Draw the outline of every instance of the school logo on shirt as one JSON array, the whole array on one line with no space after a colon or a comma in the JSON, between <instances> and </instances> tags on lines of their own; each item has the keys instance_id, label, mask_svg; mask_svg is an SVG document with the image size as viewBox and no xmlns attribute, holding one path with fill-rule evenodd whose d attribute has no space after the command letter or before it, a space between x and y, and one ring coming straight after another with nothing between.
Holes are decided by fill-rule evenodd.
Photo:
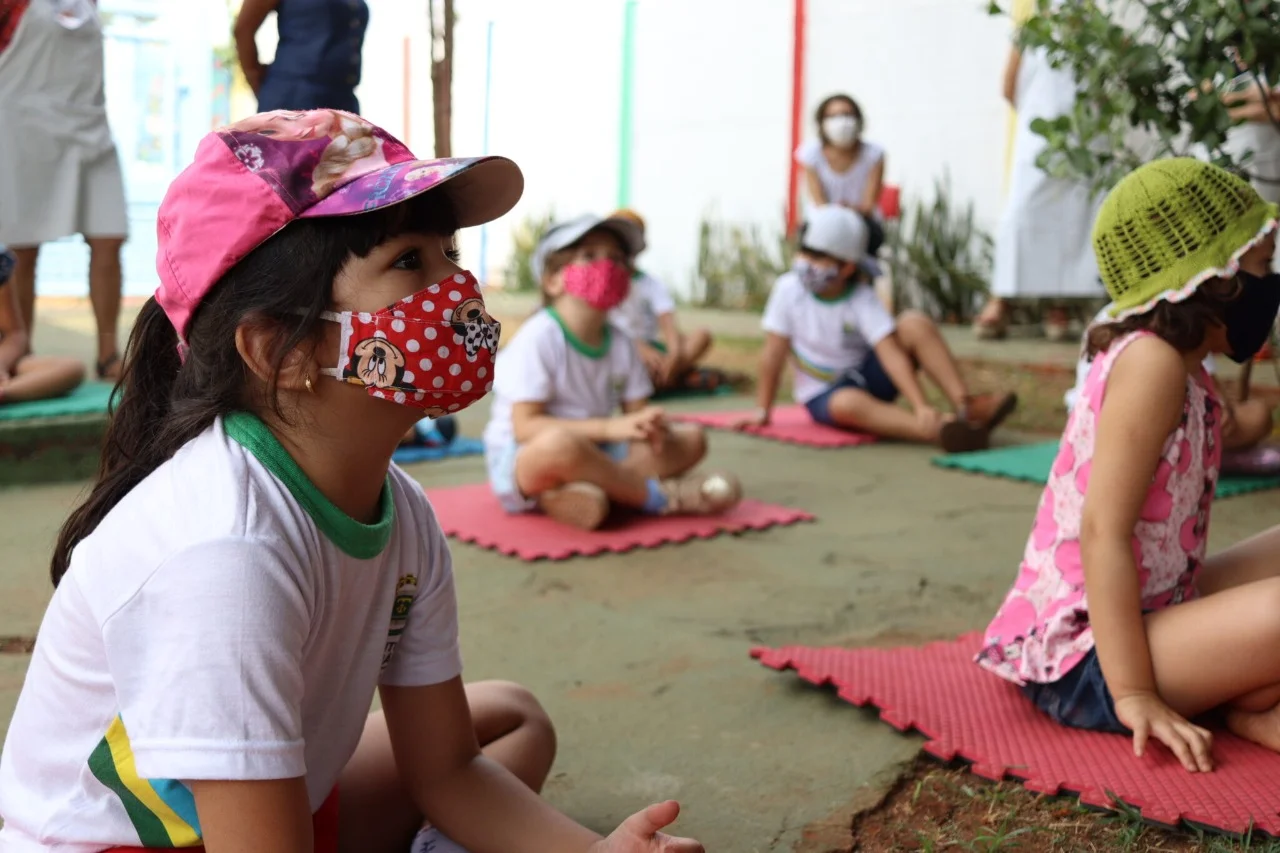
<instances>
[{"instance_id":1,"label":"school logo on shirt","mask_svg":"<svg viewBox=\"0 0 1280 853\"><path fill-rule=\"evenodd\" d=\"M387 638L381 663L382 670L390 663L399 640L406 626L417 592L417 577L410 574L403 576L398 580L395 597L393 603Z\"/></svg>"}]
</instances>

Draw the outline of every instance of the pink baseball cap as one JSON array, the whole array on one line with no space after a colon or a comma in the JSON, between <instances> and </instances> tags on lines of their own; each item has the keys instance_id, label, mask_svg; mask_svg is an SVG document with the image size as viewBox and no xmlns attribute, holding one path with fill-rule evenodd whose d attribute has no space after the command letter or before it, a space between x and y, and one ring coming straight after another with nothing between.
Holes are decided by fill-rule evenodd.
<instances>
[{"instance_id":1,"label":"pink baseball cap","mask_svg":"<svg viewBox=\"0 0 1280 853\"><path fill-rule=\"evenodd\" d=\"M462 228L489 222L511 211L523 192L523 175L514 161L500 157L418 160L403 143L359 116L331 109L301 112L278 111L259 114L210 133L199 143L194 161L173 180L159 208L157 268L160 281L155 297L184 341L195 311L217 281L246 255L295 219L358 214L396 204L442 186L453 202Z\"/></svg>"}]
</instances>

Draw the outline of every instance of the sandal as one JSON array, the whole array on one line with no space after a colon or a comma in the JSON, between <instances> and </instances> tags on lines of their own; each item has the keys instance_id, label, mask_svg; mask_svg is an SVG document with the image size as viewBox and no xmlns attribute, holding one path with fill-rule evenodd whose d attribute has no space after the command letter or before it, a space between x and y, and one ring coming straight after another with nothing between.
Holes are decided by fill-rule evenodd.
<instances>
[{"instance_id":1,"label":"sandal","mask_svg":"<svg viewBox=\"0 0 1280 853\"><path fill-rule=\"evenodd\" d=\"M990 443L990 430L962 418L956 418L942 425L939 437L939 444L947 454L972 452L987 449Z\"/></svg>"},{"instance_id":2,"label":"sandal","mask_svg":"<svg viewBox=\"0 0 1280 853\"><path fill-rule=\"evenodd\" d=\"M118 381L120 377L118 370L112 375L114 368L121 364L121 356L117 353L113 353L105 359L101 360L96 363L96 375L99 380L112 381Z\"/></svg>"},{"instance_id":3,"label":"sandal","mask_svg":"<svg viewBox=\"0 0 1280 853\"><path fill-rule=\"evenodd\" d=\"M682 377L678 384L681 389L691 391L711 392L727 382L727 376L721 371L710 368L693 368Z\"/></svg>"},{"instance_id":4,"label":"sandal","mask_svg":"<svg viewBox=\"0 0 1280 853\"><path fill-rule=\"evenodd\" d=\"M664 514L716 515L728 511L742 500L742 488L740 482L733 474L714 472L706 474L688 474L663 481L662 486L669 500Z\"/></svg>"}]
</instances>

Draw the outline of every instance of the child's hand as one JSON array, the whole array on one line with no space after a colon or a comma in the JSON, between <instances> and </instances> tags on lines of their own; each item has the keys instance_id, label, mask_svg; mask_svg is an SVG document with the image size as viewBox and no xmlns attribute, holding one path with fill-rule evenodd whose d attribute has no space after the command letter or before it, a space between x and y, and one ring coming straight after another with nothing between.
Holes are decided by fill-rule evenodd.
<instances>
[{"instance_id":1,"label":"child's hand","mask_svg":"<svg viewBox=\"0 0 1280 853\"><path fill-rule=\"evenodd\" d=\"M651 376L657 377L661 374L664 364L664 355L655 347L647 343L641 343L639 347L639 353L644 366Z\"/></svg>"},{"instance_id":2,"label":"child's hand","mask_svg":"<svg viewBox=\"0 0 1280 853\"><path fill-rule=\"evenodd\" d=\"M705 847L693 839L677 838L665 834L659 831L674 821L679 815L679 804L674 801L668 801L663 803L652 805L625 820L610 836L592 846L591 853L704 853Z\"/></svg>"},{"instance_id":3,"label":"child's hand","mask_svg":"<svg viewBox=\"0 0 1280 853\"><path fill-rule=\"evenodd\" d=\"M1236 423L1234 405L1230 400L1224 397L1223 400L1221 420L1221 431L1224 439L1228 439L1233 433L1236 427Z\"/></svg>"},{"instance_id":4,"label":"child's hand","mask_svg":"<svg viewBox=\"0 0 1280 853\"><path fill-rule=\"evenodd\" d=\"M1139 693L1114 700L1115 713L1119 721L1134 732L1134 754L1139 757L1144 754L1148 738L1152 736L1171 749L1188 772L1210 772L1213 768L1211 755L1212 733L1191 723L1171 709L1155 693Z\"/></svg>"},{"instance_id":5,"label":"child's hand","mask_svg":"<svg viewBox=\"0 0 1280 853\"><path fill-rule=\"evenodd\" d=\"M757 428L766 426L770 423L771 413L769 409L762 408L749 417L743 418L733 423L732 429L737 430L744 430L748 428Z\"/></svg>"},{"instance_id":6,"label":"child's hand","mask_svg":"<svg viewBox=\"0 0 1280 853\"><path fill-rule=\"evenodd\" d=\"M645 406L643 409L611 419L609 423L609 441L645 441L659 445L666 432L665 413L662 408L654 406Z\"/></svg>"}]
</instances>

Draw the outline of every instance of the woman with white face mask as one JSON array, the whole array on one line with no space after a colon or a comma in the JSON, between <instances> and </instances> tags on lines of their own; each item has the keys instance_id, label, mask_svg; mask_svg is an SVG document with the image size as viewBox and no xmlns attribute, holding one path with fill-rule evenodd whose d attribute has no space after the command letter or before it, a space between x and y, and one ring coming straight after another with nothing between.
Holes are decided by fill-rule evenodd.
<instances>
[{"instance_id":1,"label":"woman with white face mask","mask_svg":"<svg viewBox=\"0 0 1280 853\"><path fill-rule=\"evenodd\" d=\"M883 188L885 154L881 147L862 139L863 115L857 103L847 94L834 94L824 99L817 108L815 115L819 138L807 141L795 151L795 158L805 169L810 205L814 207L831 204L847 207L861 214L867 221L870 232L869 252L873 255L883 241L883 229L877 220L879 199Z\"/></svg>"}]
</instances>

